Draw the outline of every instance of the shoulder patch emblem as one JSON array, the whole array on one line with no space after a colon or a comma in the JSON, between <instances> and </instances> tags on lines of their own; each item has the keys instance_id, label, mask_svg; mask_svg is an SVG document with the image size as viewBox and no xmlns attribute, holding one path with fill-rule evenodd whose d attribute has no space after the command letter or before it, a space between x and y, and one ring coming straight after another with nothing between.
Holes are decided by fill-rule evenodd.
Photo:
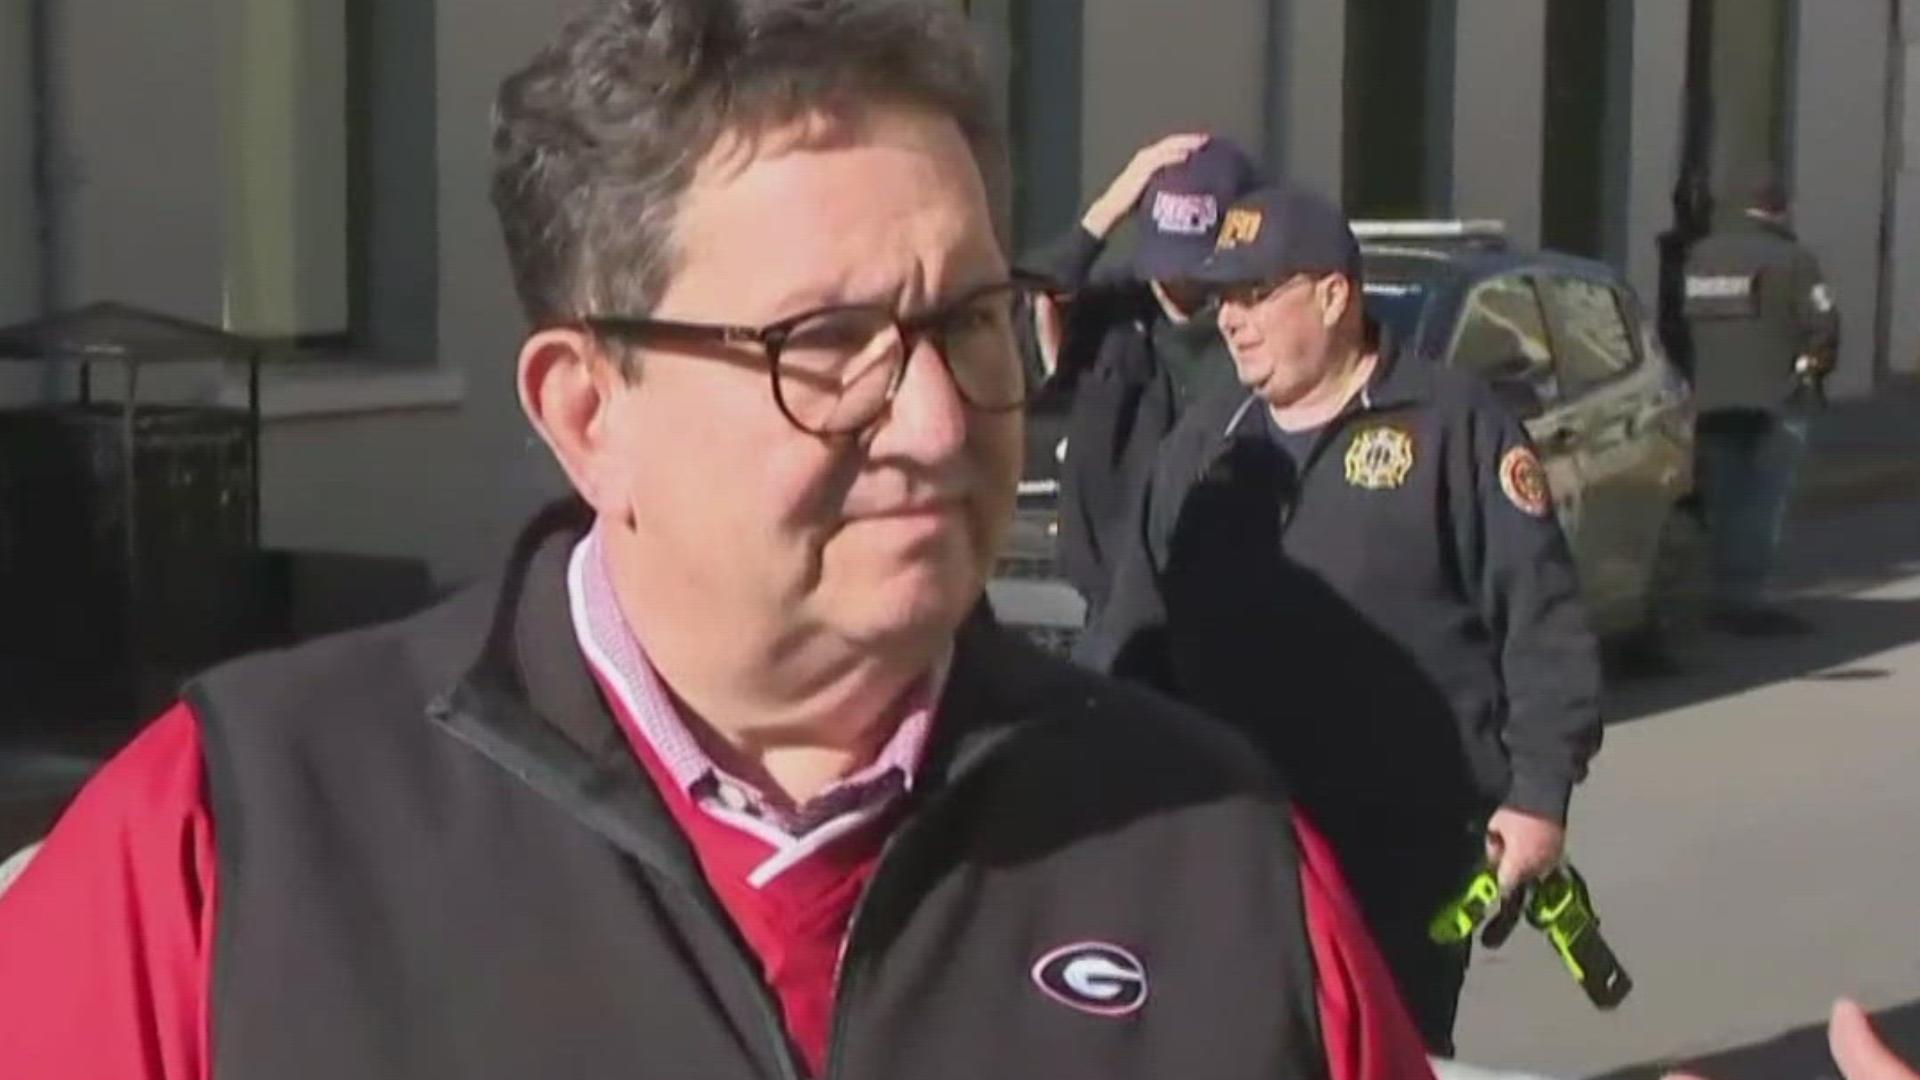
<instances>
[{"instance_id":1,"label":"shoulder patch emblem","mask_svg":"<svg viewBox=\"0 0 1920 1080\"><path fill-rule=\"evenodd\" d=\"M1415 451L1413 437L1400 427L1376 426L1359 431L1353 438L1345 457L1345 475L1350 485L1368 490L1388 490L1397 488L1404 484L1415 463Z\"/></svg>"},{"instance_id":2,"label":"shoulder patch emblem","mask_svg":"<svg viewBox=\"0 0 1920 1080\"><path fill-rule=\"evenodd\" d=\"M1536 518L1545 518L1551 513L1552 507L1549 486L1545 470L1537 454L1528 446L1515 446L1506 452L1499 465L1499 478L1502 490L1510 502L1523 513Z\"/></svg>"}]
</instances>

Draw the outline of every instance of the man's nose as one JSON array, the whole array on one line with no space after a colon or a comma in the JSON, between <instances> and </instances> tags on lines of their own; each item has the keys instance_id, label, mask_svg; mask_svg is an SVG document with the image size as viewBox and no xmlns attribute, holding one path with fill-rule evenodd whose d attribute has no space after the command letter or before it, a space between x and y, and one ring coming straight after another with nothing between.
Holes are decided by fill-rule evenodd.
<instances>
[{"instance_id":1,"label":"man's nose","mask_svg":"<svg viewBox=\"0 0 1920 1080\"><path fill-rule=\"evenodd\" d=\"M966 442L970 411L934 338L924 337L914 343L896 391L874 441L874 450L899 453L923 460L933 460L957 453Z\"/></svg>"}]
</instances>

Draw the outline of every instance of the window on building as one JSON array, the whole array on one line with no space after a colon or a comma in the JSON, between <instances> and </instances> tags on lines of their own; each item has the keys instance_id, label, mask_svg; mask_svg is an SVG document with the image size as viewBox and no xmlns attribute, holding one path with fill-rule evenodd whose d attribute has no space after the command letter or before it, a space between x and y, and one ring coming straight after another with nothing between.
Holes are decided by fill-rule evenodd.
<instances>
[{"instance_id":1,"label":"window on building","mask_svg":"<svg viewBox=\"0 0 1920 1080\"><path fill-rule=\"evenodd\" d=\"M1532 279L1521 275L1508 275L1476 285L1466 301L1449 355L1451 365L1483 375L1504 392L1517 389L1529 397L1530 412L1560 396L1544 311Z\"/></svg>"},{"instance_id":2,"label":"window on building","mask_svg":"<svg viewBox=\"0 0 1920 1080\"><path fill-rule=\"evenodd\" d=\"M1447 213L1451 200L1454 0L1397 0L1393 3L1357 2L1346 4L1345 111L1343 160L1344 197L1353 216L1381 218L1435 216Z\"/></svg>"},{"instance_id":3,"label":"window on building","mask_svg":"<svg viewBox=\"0 0 1920 1080\"><path fill-rule=\"evenodd\" d=\"M1552 321L1560 384L1567 394L1578 394L1632 368L1639 359L1634 334L1618 291L1606 283L1574 277L1558 277L1543 281L1541 286Z\"/></svg>"}]
</instances>

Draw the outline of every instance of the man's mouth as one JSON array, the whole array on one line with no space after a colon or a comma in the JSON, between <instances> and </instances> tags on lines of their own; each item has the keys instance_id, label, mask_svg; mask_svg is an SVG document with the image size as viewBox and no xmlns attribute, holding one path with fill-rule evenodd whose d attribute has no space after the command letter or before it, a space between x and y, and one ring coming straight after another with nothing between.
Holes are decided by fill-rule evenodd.
<instances>
[{"instance_id":1,"label":"man's mouth","mask_svg":"<svg viewBox=\"0 0 1920 1080\"><path fill-rule=\"evenodd\" d=\"M965 506L964 498L957 496L919 499L894 506L867 511L856 515L857 519L878 521L895 520L908 520L948 516L959 513Z\"/></svg>"}]
</instances>

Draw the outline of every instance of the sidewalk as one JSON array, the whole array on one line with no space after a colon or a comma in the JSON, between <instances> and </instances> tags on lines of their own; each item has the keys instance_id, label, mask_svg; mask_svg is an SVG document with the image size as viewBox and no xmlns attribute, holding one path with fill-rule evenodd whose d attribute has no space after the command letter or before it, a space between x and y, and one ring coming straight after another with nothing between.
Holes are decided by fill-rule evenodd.
<instances>
[{"instance_id":1,"label":"sidewalk","mask_svg":"<svg viewBox=\"0 0 1920 1080\"><path fill-rule=\"evenodd\" d=\"M1795 499L1799 512L1817 514L1890 497L1920 494L1920 377L1897 376L1868 398L1838 401L1815 419L1811 452Z\"/></svg>"}]
</instances>

